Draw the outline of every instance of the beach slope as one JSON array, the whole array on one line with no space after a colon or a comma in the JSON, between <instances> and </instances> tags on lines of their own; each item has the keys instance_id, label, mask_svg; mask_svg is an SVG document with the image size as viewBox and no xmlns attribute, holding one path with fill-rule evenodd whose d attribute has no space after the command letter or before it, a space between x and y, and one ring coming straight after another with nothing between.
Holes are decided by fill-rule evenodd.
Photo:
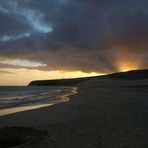
<instances>
[{"instance_id":1,"label":"beach slope","mask_svg":"<svg viewBox=\"0 0 148 148\"><path fill-rule=\"evenodd\" d=\"M77 147L84 148L148 148L147 132L148 134L148 88L147 86L148 82L148 78L142 79L135 79L133 80L113 78L105 78L101 77L81 83L77 86L78 90L77 94L71 97L69 102L34 110L22 112L0 117L0 126L4 133L5 132L4 128L5 126L8 132L8 128L15 127L17 133L17 127L20 130L27 130L24 128L29 128L46 132L47 134L38 138L39 132L35 132L32 137L38 137L28 141L23 142L15 147L20 148L68 148L66 147L75 148ZM31 130L27 132L29 133L33 130ZM3 136L2 132L0 136Z\"/></svg>"}]
</instances>

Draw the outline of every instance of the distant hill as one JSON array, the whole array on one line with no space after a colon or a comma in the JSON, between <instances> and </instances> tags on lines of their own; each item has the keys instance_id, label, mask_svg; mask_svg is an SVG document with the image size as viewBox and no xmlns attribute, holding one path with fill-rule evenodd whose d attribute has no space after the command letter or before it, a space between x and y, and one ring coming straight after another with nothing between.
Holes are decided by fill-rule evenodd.
<instances>
[{"instance_id":1,"label":"distant hill","mask_svg":"<svg viewBox=\"0 0 148 148\"><path fill-rule=\"evenodd\" d=\"M107 75L108 78L120 79L131 80L148 79L148 69L144 69L142 70L135 70L124 72L115 73Z\"/></svg>"},{"instance_id":2,"label":"distant hill","mask_svg":"<svg viewBox=\"0 0 148 148\"><path fill-rule=\"evenodd\" d=\"M85 81L96 78L98 77L86 77L84 78L78 78L64 79L49 80L45 80L33 81L29 83L29 86L72 86Z\"/></svg>"},{"instance_id":3,"label":"distant hill","mask_svg":"<svg viewBox=\"0 0 148 148\"><path fill-rule=\"evenodd\" d=\"M106 75L100 76L91 77L79 78L65 79L49 80L41 80L33 81L29 83L29 86L72 86L82 82L97 78L101 78L118 79L131 80L148 79L148 69L143 69L145 70L136 70L125 72L114 73Z\"/></svg>"}]
</instances>

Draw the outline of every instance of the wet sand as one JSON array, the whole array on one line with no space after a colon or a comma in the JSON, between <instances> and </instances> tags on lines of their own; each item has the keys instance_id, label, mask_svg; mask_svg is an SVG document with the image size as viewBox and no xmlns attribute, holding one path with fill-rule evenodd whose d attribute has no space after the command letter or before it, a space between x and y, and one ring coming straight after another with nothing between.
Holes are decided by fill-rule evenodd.
<instances>
[{"instance_id":1,"label":"wet sand","mask_svg":"<svg viewBox=\"0 0 148 148\"><path fill-rule=\"evenodd\" d=\"M26 111L0 117L0 125L1 129L14 127L17 133L17 128L30 128L38 130L47 132L49 136L41 136L39 139L34 137L38 137L38 133L32 135L33 139L20 144L15 147L20 148L68 148L66 147L74 148L78 147L83 148L148 148L147 132L148 134L148 86L147 88L148 81L147 79L141 80L133 80L129 81L125 80L109 79L101 79L98 78L81 83L78 87L78 93L70 98L70 101L52 106L28 111Z\"/></svg>"},{"instance_id":2,"label":"wet sand","mask_svg":"<svg viewBox=\"0 0 148 148\"><path fill-rule=\"evenodd\" d=\"M3 109L0 110L0 117L2 116L11 114L24 111L37 109L45 107L49 106L48 107L56 104L65 102L69 101L69 96L71 96L77 93L77 89L76 87L72 87L70 91L62 95L63 94L57 95L56 99L57 98L59 99L55 101L50 102L52 103L41 104L37 104L25 106L20 106L14 107Z\"/></svg>"}]
</instances>

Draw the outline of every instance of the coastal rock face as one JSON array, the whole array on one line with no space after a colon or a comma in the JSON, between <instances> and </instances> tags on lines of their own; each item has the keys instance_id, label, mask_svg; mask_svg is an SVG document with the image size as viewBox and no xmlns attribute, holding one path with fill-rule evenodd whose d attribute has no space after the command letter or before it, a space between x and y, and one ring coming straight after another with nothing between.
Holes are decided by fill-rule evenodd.
<instances>
[{"instance_id":1,"label":"coastal rock face","mask_svg":"<svg viewBox=\"0 0 148 148\"><path fill-rule=\"evenodd\" d=\"M66 79L48 80L34 81L30 82L29 85L30 86L72 86L82 82L85 81L95 78L97 77L87 77L85 78L80 78Z\"/></svg>"},{"instance_id":2,"label":"coastal rock face","mask_svg":"<svg viewBox=\"0 0 148 148\"><path fill-rule=\"evenodd\" d=\"M148 79L148 69L144 69L146 70L135 70L126 72L122 72L110 74L102 76L89 77L81 78L64 79L50 80L39 80L33 81L29 83L29 86L72 86L80 83L86 81L97 78L103 78L116 79L133 80L144 79Z\"/></svg>"}]
</instances>

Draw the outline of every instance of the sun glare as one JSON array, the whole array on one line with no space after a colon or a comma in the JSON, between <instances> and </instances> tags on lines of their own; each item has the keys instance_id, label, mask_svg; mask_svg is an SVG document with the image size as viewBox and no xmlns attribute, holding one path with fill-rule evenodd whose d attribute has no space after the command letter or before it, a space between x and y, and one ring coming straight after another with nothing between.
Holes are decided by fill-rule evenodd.
<instances>
[{"instance_id":1,"label":"sun glare","mask_svg":"<svg viewBox=\"0 0 148 148\"><path fill-rule=\"evenodd\" d=\"M123 72L133 70L138 70L140 68L140 64L138 62L132 61L134 62L130 61L119 61L118 64L117 68L118 66L118 71Z\"/></svg>"},{"instance_id":2,"label":"sun glare","mask_svg":"<svg viewBox=\"0 0 148 148\"><path fill-rule=\"evenodd\" d=\"M117 69L117 71L122 72L124 72L132 70L136 70L141 69L141 68L143 64L142 62L144 61L140 58L142 57L138 55L134 55L133 57L133 54L125 52L126 53L118 51L114 56L113 64L114 64Z\"/></svg>"}]
</instances>

